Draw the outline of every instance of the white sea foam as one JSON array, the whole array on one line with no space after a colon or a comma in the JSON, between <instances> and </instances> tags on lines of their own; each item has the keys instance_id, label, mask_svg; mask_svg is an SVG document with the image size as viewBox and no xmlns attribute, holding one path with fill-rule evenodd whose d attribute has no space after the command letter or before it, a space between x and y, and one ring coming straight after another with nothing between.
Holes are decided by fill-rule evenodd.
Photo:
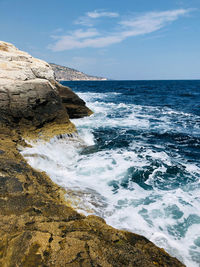
<instances>
[{"instance_id":1,"label":"white sea foam","mask_svg":"<svg viewBox=\"0 0 200 267\"><path fill-rule=\"evenodd\" d=\"M22 153L31 165L36 168L47 172L53 181L68 189L72 189L79 191L83 191L82 199L78 205L78 210L87 214L88 209L99 215L104 217L108 223L118 228L125 229L144 235L158 245L165 248L171 254L177 257L181 260L184 254L184 260L187 266L199 266L191 263L190 251L196 252L197 248L189 249L194 245L191 239L191 235L186 235L192 225L192 235L196 237L200 236L199 225L194 223L190 222L185 237L180 237L179 231L176 227L177 223L182 224L193 214L200 214L198 194L198 189L191 194L180 189L164 192L158 190L153 193L145 190L136 184L132 182L132 192L122 188L114 195L108 183L112 180L119 181L124 175L127 169L133 165L138 168L147 165L145 161L138 158L137 154L132 151L107 151L95 153L95 155L80 155L78 144L70 143L69 140L58 139L47 143L39 143L31 148L25 148ZM91 138L91 133L87 133L84 129L82 133L83 138L90 145L94 144ZM184 214L180 219L173 219L173 208ZM165 158L166 154L155 155L152 152L148 153L158 159L158 156ZM93 204L95 199L99 201L99 206Z\"/></svg>"},{"instance_id":2,"label":"white sea foam","mask_svg":"<svg viewBox=\"0 0 200 267\"><path fill-rule=\"evenodd\" d=\"M71 198L71 189L76 198L72 204L81 212L88 214L93 213L104 217L109 224L120 229L126 229L144 235L159 246L164 248L172 255L177 257L189 267L198 267L200 263L200 247L198 241L200 237L200 185L198 177L200 177L200 168L192 163L185 162L178 153L174 157L165 151L162 145L156 144L151 146L146 141L145 137L138 140L132 140L128 148L122 148L95 150L95 138L93 134L94 129L117 127L121 129L118 133L123 134L125 129L143 130L151 128L153 122L153 128L162 132L171 131L181 132L184 127L182 123L190 114L181 114L180 127L175 127L170 119L170 115L177 115L175 111L169 110L159 110L159 118L157 118L158 108L135 105L129 105L99 102L106 94L96 93L81 93L81 97L90 102L88 105L96 112L91 117L74 121L79 131L79 137L70 138L66 136L62 138L55 138L46 143L40 141L23 150L22 154L34 168L45 171L55 182L69 190L67 196ZM159 178L160 173L165 174L167 169L174 166L175 163L184 166L184 171L197 178L184 186L178 186L169 190L162 190L156 187L155 181ZM148 186L153 186L155 190L146 190L129 178L127 171L134 167L136 171L141 171L150 166L152 162L159 162L158 166L154 168L145 183ZM87 152L83 152L85 148L92 149ZM119 116L114 116L115 112L119 112ZM124 176L128 178L124 182ZM158 181L164 183L166 181ZM77 203L77 195L79 200Z\"/></svg>"},{"instance_id":3,"label":"white sea foam","mask_svg":"<svg viewBox=\"0 0 200 267\"><path fill-rule=\"evenodd\" d=\"M176 111L165 107L144 106L132 104L127 104L121 103L117 104L112 102L106 103L104 101L108 94L98 93L80 93L80 96L85 100L93 111L98 115L93 117L90 121L86 120L89 126L89 124L93 127L97 126L98 127L123 127L121 126L128 127L138 129L151 129L154 131L159 131L164 133L172 131L173 132L191 134L199 134L200 125L199 120L199 116L192 114L181 112ZM118 111L122 116L112 118L112 114L116 114ZM101 118L100 120L96 120L97 118ZM103 120L103 117L107 119ZM191 123L193 123L192 128Z\"/></svg>"}]
</instances>

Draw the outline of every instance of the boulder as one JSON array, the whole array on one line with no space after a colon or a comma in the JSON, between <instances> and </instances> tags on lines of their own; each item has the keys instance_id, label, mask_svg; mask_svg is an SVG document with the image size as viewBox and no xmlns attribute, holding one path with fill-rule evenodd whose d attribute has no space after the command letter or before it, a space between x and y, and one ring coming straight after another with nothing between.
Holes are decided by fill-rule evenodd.
<instances>
[{"instance_id":1,"label":"boulder","mask_svg":"<svg viewBox=\"0 0 200 267\"><path fill-rule=\"evenodd\" d=\"M85 106L86 103L79 97L68 87L64 86L57 82L55 82L55 85L62 100L62 102L69 115L70 118L81 118L85 116L91 115L93 113L90 109Z\"/></svg>"},{"instance_id":2,"label":"boulder","mask_svg":"<svg viewBox=\"0 0 200 267\"><path fill-rule=\"evenodd\" d=\"M50 65L44 61L35 58L25 52L21 51L11 44L0 41L0 115L0 122L5 122L14 125L14 124L28 126L33 126L36 130L47 123L56 121L60 124L64 122L70 124L69 118L80 118L92 114L92 112L86 107L85 102L78 97L70 88L63 86L54 80L54 73Z\"/></svg>"},{"instance_id":3,"label":"boulder","mask_svg":"<svg viewBox=\"0 0 200 267\"><path fill-rule=\"evenodd\" d=\"M54 72L49 64L44 61L41 60L33 57L27 53L18 49L13 45L12 44L1 41L0 42L0 79L17 80L23 81L36 79L37 78L49 80L54 80Z\"/></svg>"}]
</instances>

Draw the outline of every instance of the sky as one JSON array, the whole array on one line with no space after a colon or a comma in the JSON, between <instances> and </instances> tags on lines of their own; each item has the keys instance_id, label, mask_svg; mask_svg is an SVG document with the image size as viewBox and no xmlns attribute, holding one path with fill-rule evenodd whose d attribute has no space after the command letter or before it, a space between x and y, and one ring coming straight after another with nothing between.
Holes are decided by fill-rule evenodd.
<instances>
[{"instance_id":1,"label":"sky","mask_svg":"<svg viewBox=\"0 0 200 267\"><path fill-rule=\"evenodd\" d=\"M0 40L12 43L20 49L26 51L32 55L46 61L77 69L88 74L121 80L191 79L200 79L200 0L83 0L27 0L0 0Z\"/></svg>"}]
</instances>

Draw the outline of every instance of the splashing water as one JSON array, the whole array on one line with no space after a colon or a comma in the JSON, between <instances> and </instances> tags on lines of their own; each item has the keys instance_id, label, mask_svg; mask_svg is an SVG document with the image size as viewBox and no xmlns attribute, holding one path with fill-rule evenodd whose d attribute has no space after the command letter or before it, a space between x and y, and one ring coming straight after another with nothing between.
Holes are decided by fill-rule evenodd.
<instances>
[{"instance_id":1,"label":"splashing water","mask_svg":"<svg viewBox=\"0 0 200 267\"><path fill-rule=\"evenodd\" d=\"M33 144L31 148L23 148L22 154L34 168L45 171L56 183L66 188L67 195L76 209L85 214L95 214L105 218L107 223L117 228L128 230L145 236L190 267L196 267L200 265L200 143L200 115L198 105L200 82L165 82L83 82L69 83L76 91L76 86L82 89L79 95L95 113L91 117L75 120L79 135L72 138L67 136L57 137L46 143L39 141Z\"/></svg>"}]
</instances>

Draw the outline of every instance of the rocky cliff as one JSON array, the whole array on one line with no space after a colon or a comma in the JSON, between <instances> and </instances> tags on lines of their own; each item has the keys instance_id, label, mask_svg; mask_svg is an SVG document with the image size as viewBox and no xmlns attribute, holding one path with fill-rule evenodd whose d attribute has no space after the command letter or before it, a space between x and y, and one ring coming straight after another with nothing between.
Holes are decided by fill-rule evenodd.
<instances>
[{"instance_id":1,"label":"rocky cliff","mask_svg":"<svg viewBox=\"0 0 200 267\"><path fill-rule=\"evenodd\" d=\"M57 132L75 131L75 128L69 119L69 115L72 118L78 118L92 114L92 111L87 108L84 101L77 96L70 88L60 85L54 78L54 72L49 64L41 60L34 58L27 53L19 50L11 44L0 42L0 112L1 114L0 121L11 124L21 130L28 127L30 131L31 127L34 132L38 130L43 132L46 128L50 129L49 124L53 125L57 124Z\"/></svg>"},{"instance_id":2,"label":"rocky cliff","mask_svg":"<svg viewBox=\"0 0 200 267\"><path fill-rule=\"evenodd\" d=\"M52 68L54 70L56 79L60 81L75 81L84 80L98 81L107 80L107 78L98 77L89 75L86 74L77 70L71 68L58 65L51 63L50 64L50 65Z\"/></svg>"},{"instance_id":3,"label":"rocky cliff","mask_svg":"<svg viewBox=\"0 0 200 267\"><path fill-rule=\"evenodd\" d=\"M4 267L67 266L142 266L146 267L157 266L185 266L176 259L168 255L164 250L157 247L144 237L125 231L119 231L107 225L103 219L95 216L83 216L67 205L64 190L52 182L48 176L31 168L19 152L20 148L27 145L23 138L48 138L63 133L67 134L76 130L74 125L70 122L69 117L81 117L92 113L86 106L84 102L68 88L59 85L54 79L51 67L45 62L33 58L26 53L20 51L10 44L0 41L0 208L0 266Z\"/></svg>"}]
</instances>

